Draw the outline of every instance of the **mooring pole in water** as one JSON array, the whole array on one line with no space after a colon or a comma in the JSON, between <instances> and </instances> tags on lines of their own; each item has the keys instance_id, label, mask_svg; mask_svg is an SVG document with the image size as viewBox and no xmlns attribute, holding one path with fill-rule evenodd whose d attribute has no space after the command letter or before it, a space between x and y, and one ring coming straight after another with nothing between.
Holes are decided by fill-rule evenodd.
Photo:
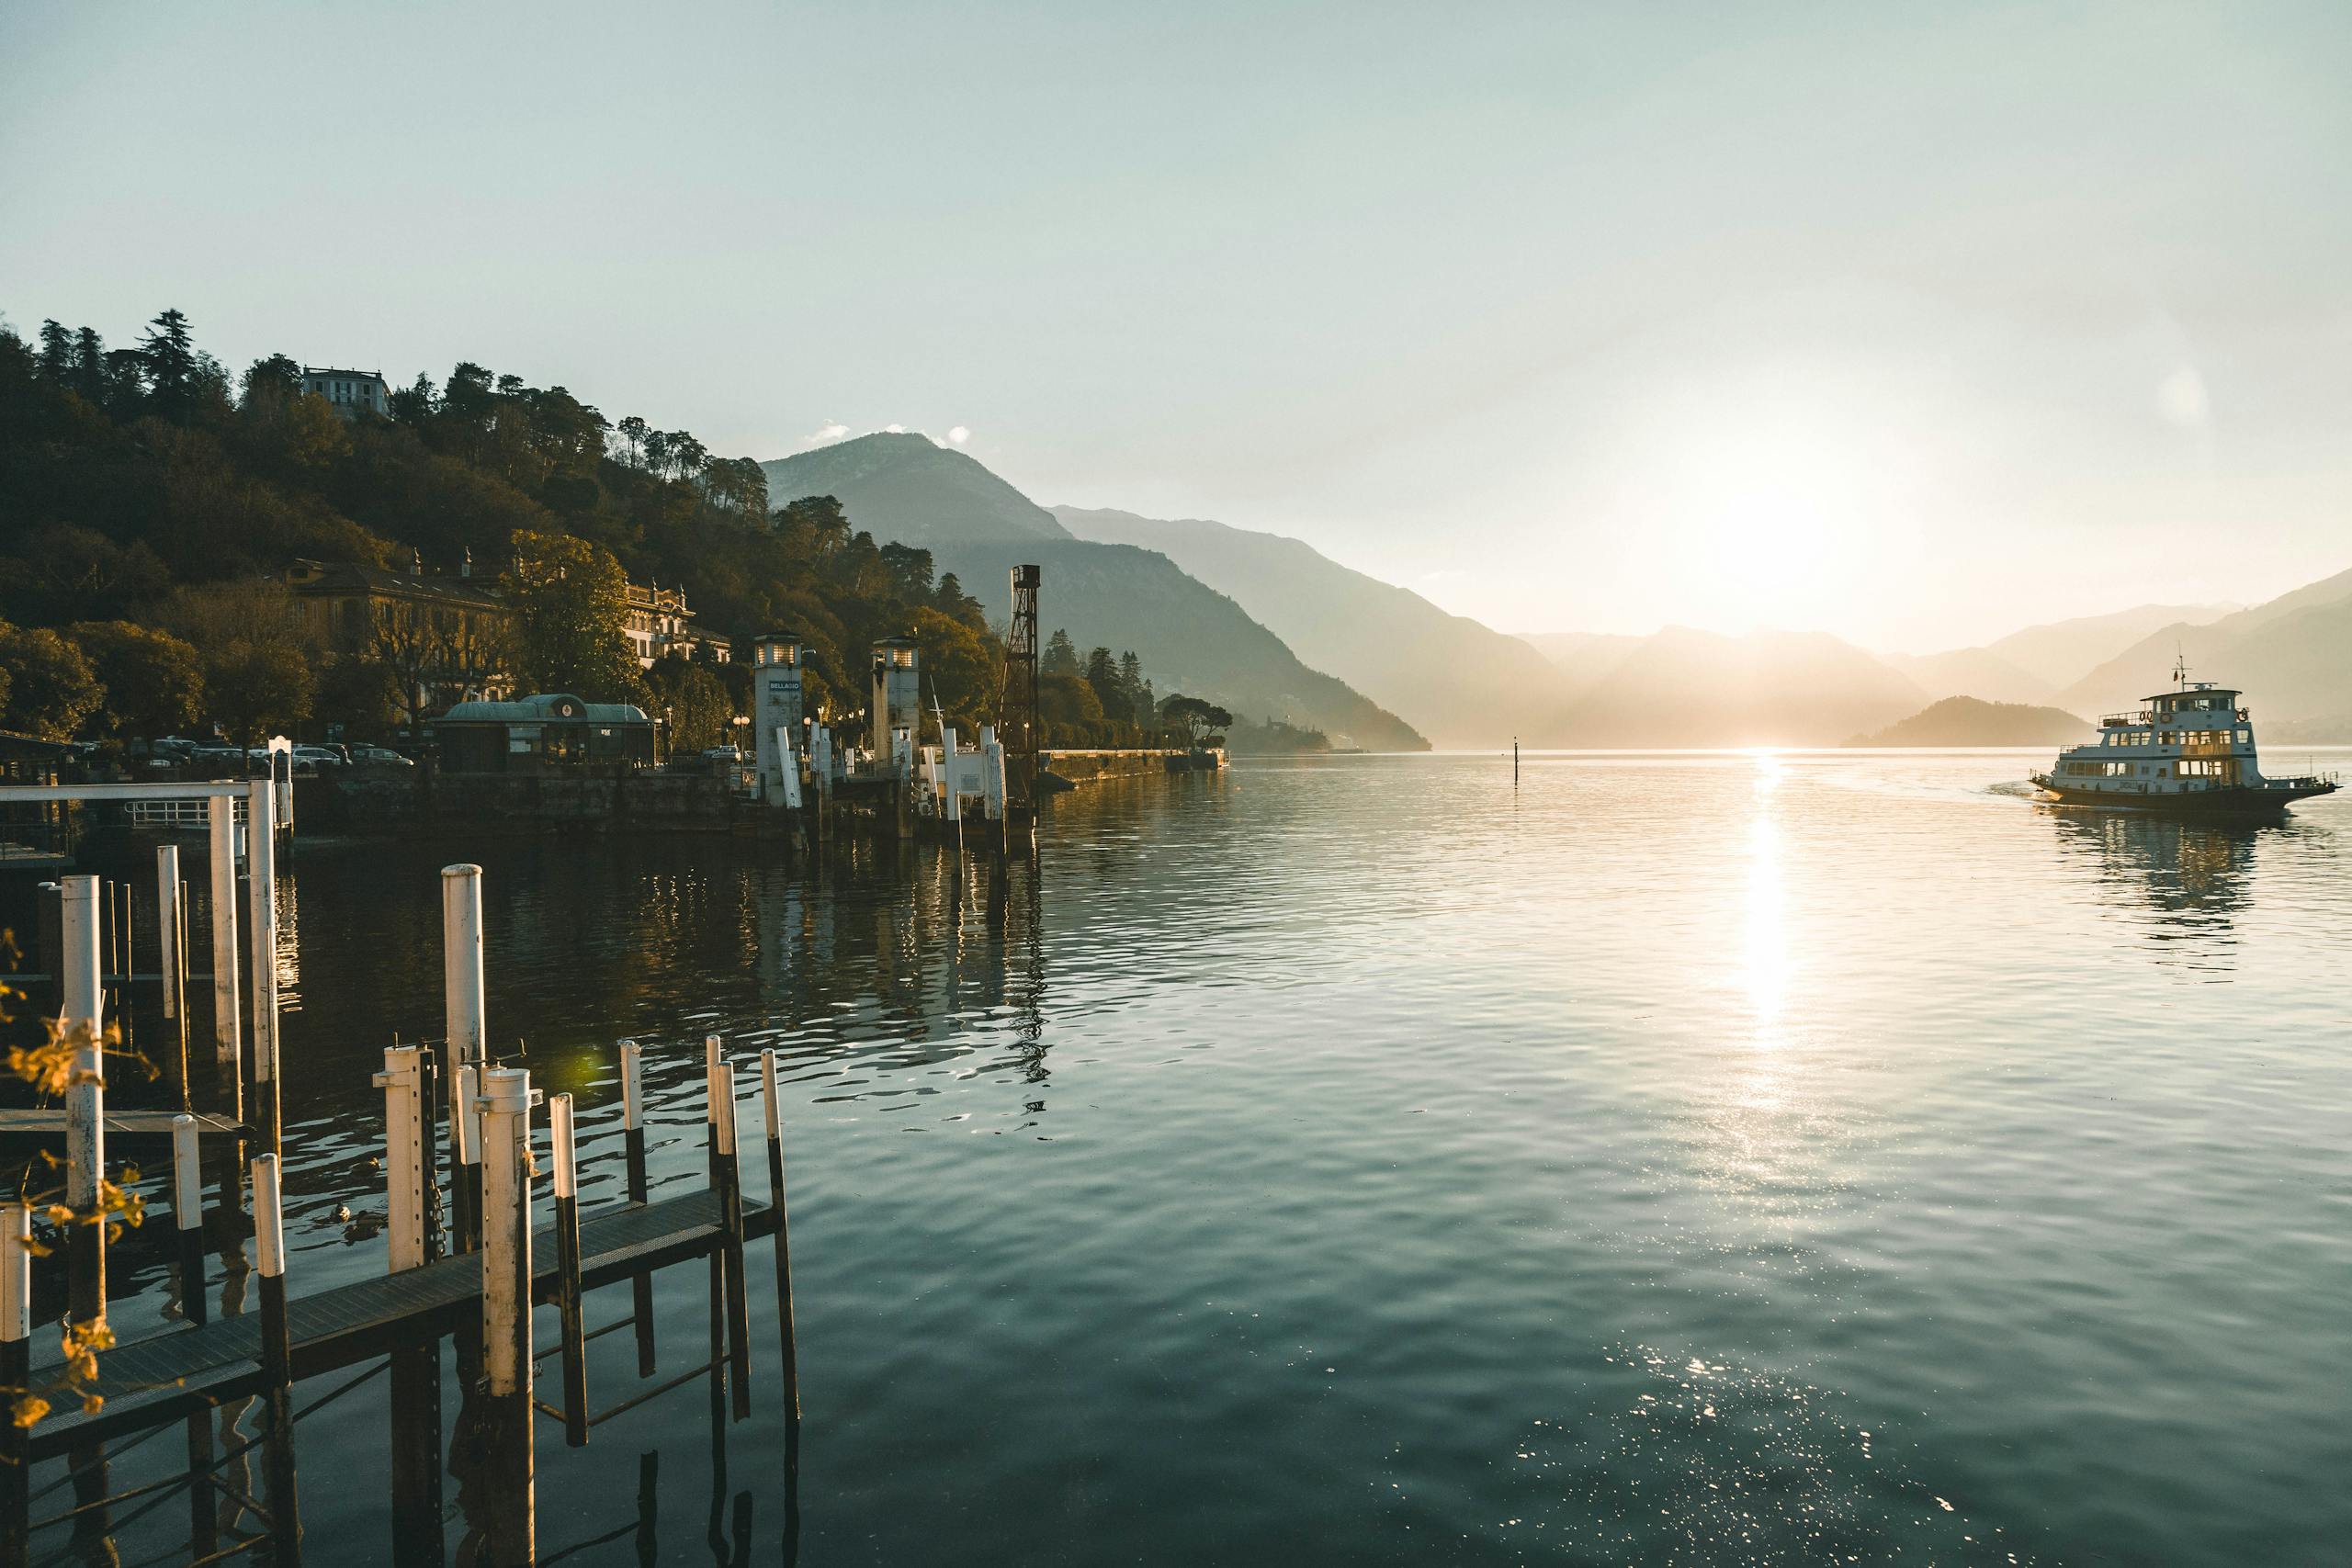
<instances>
[{"instance_id":1,"label":"mooring pole in water","mask_svg":"<svg viewBox=\"0 0 2352 1568\"><path fill-rule=\"evenodd\" d=\"M751 1404L745 1238L735 1095L735 1070L732 1062L722 1055L714 1070L721 1218L725 1237L727 1325L734 1420L749 1419Z\"/></svg>"},{"instance_id":2,"label":"mooring pole in water","mask_svg":"<svg viewBox=\"0 0 2352 1568\"><path fill-rule=\"evenodd\" d=\"M491 1427L490 1468L495 1480L488 1561L526 1565L536 1560L532 1313L532 1206L528 1168L530 1108L535 1100L526 1068L490 1067L481 1072L482 1269L481 1326Z\"/></svg>"},{"instance_id":3,"label":"mooring pole in water","mask_svg":"<svg viewBox=\"0 0 2352 1568\"><path fill-rule=\"evenodd\" d=\"M725 1333L726 1269L723 1248L714 1248L708 1258L709 1297L709 1356L712 1371L712 1402L714 1413L718 1410L725 1382ZM708 1034L705 1040L706 1135L707 1176L714 1191L718 1189L718 1091L717 1075L722 1048L719 1035Z\"/></svg>"},{"instance_id":4,"label":"mooring pole in water","mask_svg":"<svg viewBox=\"0 0 2352 1568\"><path fill-rule=\"evenodd\" d=\"M774 1049L763 1049L760 1056L767 1162L772 1202L777 1217L775 1249L783 1387L787 1421L797 1424L801 1414L797 1363L797 1347L781 1127L780 1094L776 1056Z\"/></svg>"},{"instance_id":5,"label":"mooring pole in water","mask_svg":"<svg viewBox=\"0 0 2352 1568\"><path fill-rule=\"evenodd\" d=\"M236 872L236 829L233 797L216 795L208 800L208 864L211 931L214 1029L217 1060L230 1069L242 1092L242 1077Z\"/></svg>"},{"instance_id":6,"label":"mooring pole in water","mask_svg":"<svg viewBox=\"0 0 2352 1568\"><path fill-rule=\"evenodd\" d=\"M635 1039L623 1039L619 1047L623 1092L627 1191L629 1201L641 1205L650 1200L643 1109L641 1048ZM651 1376L657 1371L650 1271L640 1270L631 1277L633 1327L640 1378Z\"/></svg>"},{"instance_id":7,"label":"mooring pole in water","mask_svg":"<svg viewBox=\"0 0 2352 1568\"><path fill-rule=\"evenodd\" d=\"M442 871L445 992L445 1034L456 1063L482 1066L487 1063L484 988L484 957L481 907L481 868L468 863L447 866Z\"/></svg>"},{"instance_id":8,"label":"mooring pole in water","mask_svg":"<svg viewBox=\"0 0 2352 1568\"><path fill-rule=\"evenodd\" d=\"M1512 747L1513 771L1513 781L1515 785L1520 782L1520 743L1518 738L1514 737Z\"/></svg>"},{"instance_id":9,"label":"mooring pole in water","mask_svg":"<svg viewBox=\"0 0 2352 1568\"><path fill-rule=\"evenodd\" d=\"M179 1066L184 1100L187 1089L186 1068L187 1025L184 992L185 976L181 961L180 910L178 847L174 843L157 847L157 947L163 1017L176 1025L179 1046Z\"/></svg>"},{"instance_id":10,"label":"mooring pole in water","mask_svg":"<svg viewBox=\"0 0 2352 1568\"><path fill-rule=\"evenodd\" d=\"M384 1068L372 1080L383 1091L385 1100L388 1269L395 1272L421 1266L425 1260L425 1175L422 1162L421 1131L423 1117L420 1053L416 1046L392 1046L384 1050Z\"/></svg>"},{"instance_id":11,"label":"mooring pole in water","mask_svg":"<svg viewBox=\"0 0 2352 1568\"><path fill-rule=\"evenodd\" d=\"M480 1249L481 1232L481 1157L478 1102L481 1089L479 1066L469 1063L458 1066L448 1108L451 1150L456 1164L452 1180L453 1245L456 1251L470 1252Z\"/></svg>"},{"instance_id":12,"label":"mooring pole in water","mask_svg":"<svg viewBox=\"0 0 2352 1568\"><path fill-rule=\"evenodd\" d=\"M576 1150L573 1100L570 1094L558 1094L548 1100L558 1265L558 1298L564 1396L563 1416L567 1446L581 1447L587 1443L589 1424L582 1296L579 1219L576 1191Z\"/></svg>"},{"instance_id":13,"label":"mooring pole in water","mask_svg":"<svg viewBox=\"0 0 2352 1568\"><path fill-rule=\"evenodd\" d=\"M30 1370L31 1298L30 1208L20 1198L0 1205L0 1397L12 1401L27 1389ZM29 1463L25 1454L27 1429L11 1420L0 1420L0 1568L27 1568L29 1563Z\"/></svg>"},{"instance_id":14,"label":"mooring pole in water","mask_svg":"<svg viewBox=\"0 0 2352 1568\"><path fill-rule=\"evenodd\" d=\"M193 1116L184 1113L172 1118L173 1177L172 1197L179 1273L179 1293L183 1318L192 1325L202 1325L208 1319L207 1286L202 1230L202 1182L198 1126Z\"/></svg>"},{"instance_id":15,"label":"mooring pole in water","mask_svg":"<svg viewBox=\"0 0 2352 1568\"><path fill-rule=\"evenodd\" d=\"M286 1258L279 1157L266 1152L252 1161L254 1213L260 1291L262 1359L267 1406L267 1428L265 1439L265 1483L276 1562L300 1563L300 1532L291 1427L291 1348L285 1279Z\"/></svg>"},{"instance_id":16,"label":"mooring pole in water","mask_svg":"<svg viewBox=\"0 0 2352 1568\"><path fill-rule=\"evenodd\" d=\"M74 1046L72 1078L67 1089L67 1202L78 1217L89 1214L97 1205L105 1165L100 888L96 875L65 877L62 886L61 942L62 1003L59 1019L61 1036ZM74 1323L90 1323L105 1316L105 1224L70 1223L70 1314Z\"/></svg>"},{"instance_id":17,"label":"mooring pole in water","mask_svg":"<svg viewBox=\"0 0 2352 1568\"><path fill-rule=\"evenodd\" d=\"M248 807L247 856L250 947L252 955L251 995L253 1075L258 1089L255 1117L266 1152L279 1152L281 1138L280 1077L277 993L276 887L277 835L274 792L266 781L257 781L251 789Z\"/></svg>"}]
</instances>

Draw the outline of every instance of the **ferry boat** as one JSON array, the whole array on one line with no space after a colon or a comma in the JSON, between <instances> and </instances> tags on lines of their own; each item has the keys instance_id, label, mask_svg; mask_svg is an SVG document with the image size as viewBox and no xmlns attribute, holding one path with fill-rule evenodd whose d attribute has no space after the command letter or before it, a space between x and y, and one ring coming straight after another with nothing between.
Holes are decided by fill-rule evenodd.
<instances>
[{"instance_id":1,"label":"ferry boat","mask_svg":"<svg viewBox=\"0 0 2352 1568\"><path fill-rule=\"evenodd\" d=\"M2237 690L2187 679L2185 666L2175 667L2175 690L2146 697L2138 710L2103 716L2098 741L2064 750L2049 773L2031 775L2034 784L2064 803L2200 816L2251 817L2277 815L2294 801L2335 792L2340 784L2335 773L2267 778L2259 770L2250 715Z\"/></svg>"}]
</instances>

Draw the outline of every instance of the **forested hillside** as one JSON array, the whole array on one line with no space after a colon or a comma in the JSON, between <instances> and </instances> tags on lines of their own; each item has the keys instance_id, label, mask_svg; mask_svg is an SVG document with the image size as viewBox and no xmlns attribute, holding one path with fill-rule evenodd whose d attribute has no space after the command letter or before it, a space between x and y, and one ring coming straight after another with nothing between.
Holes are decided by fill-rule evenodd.
<instances>
[{"instance_id":1,"label":"forested hillside","mask_svg":"<svg viewBox=\"0 0 2352 1568\"><path fill-rule=\"evenodd\" d=\"M413 673L389 649L338 660L309 643L281 581L299 558L455 576L466 570L527 600L516 557L641 584L685 587L700 625L741 639L770 628L797 629L812 651L812 697L846 712L862 705L865 648L878 636L913 634L922 643L932 697L967 723L993 715L1001 652L978 604L921 547L877 542L830 496L808 496L773 512L758 463L712 455L687 431L663 431L634 414L614 421L568 390L462 362L439 384L423 375L391 396L390 416L348 419L300 388L298 361L274 354L233 373L199 347L185 315L163 311L135 346L110 348L94 330L45 321L31 340L0 326L0 728L58 739L220 725L232 737L340 723L354 737L383 732L401 716L392 689ZM741 672L575 659L561 669L515 667L524 688L560 673L592 699L632 699L678 714L681 746L723 736ZM1111 714L1092 688L1046 694L1067 740L1130 741L1136 708L1120 689Z\"/></svg>"}]
</instances>

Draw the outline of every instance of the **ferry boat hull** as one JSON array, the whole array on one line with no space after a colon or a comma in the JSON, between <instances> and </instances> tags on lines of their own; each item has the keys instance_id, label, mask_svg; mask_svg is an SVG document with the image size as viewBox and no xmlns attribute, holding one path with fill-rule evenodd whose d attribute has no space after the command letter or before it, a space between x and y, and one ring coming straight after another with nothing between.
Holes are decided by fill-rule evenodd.
<instances>
[{"instance_id":1,"label":"ferry boat hull","mask_svg":"<svg viewBox=\"0 0 2352 1568\"><path fill-rule=\"evenodd\" d=\"M2055 803L2110 810L2210 820L2267 819L2279 818L2293 802L2333 793L2340 786L2325 780L2267 781L2263 786L2236 786L2182 793L2129 795L2117 791L2071 787L2045 774L2036 774L2031 781Z\"/></svg>"}]
</instances>

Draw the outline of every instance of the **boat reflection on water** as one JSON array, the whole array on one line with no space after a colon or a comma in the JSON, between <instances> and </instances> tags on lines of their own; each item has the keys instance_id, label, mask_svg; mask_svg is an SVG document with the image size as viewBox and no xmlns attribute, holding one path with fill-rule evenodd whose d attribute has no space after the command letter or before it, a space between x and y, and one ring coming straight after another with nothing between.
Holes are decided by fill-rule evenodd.
<instances>
[{"instance_id":1,"label":"boat reflection on water","mask_svg":"<svg viewBox=\"0 0 2352 1568\"><path fill-rule=\"evenodd\" d=\"M2229 953L2236 944L2235 918L2251 904L2259 853L2265 840L2311 831L2292 824L2197 822L2135 813L2059 809L2046 813L2066 862L2086 871L2101 897L2162 949L2158 961L2206 967L2229 966Z\"/></svg>"}]
</instances>

